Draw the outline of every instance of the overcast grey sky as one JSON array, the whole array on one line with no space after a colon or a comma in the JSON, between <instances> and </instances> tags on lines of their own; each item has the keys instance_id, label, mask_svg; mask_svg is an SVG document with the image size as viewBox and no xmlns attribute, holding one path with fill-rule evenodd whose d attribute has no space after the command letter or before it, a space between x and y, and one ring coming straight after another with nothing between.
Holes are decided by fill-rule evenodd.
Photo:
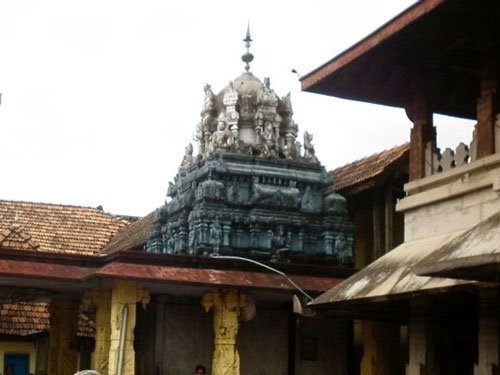
<instances>
[{"instance_id":1,"label":"overcast grey sky","mask_svg":"<svg viewBox=\"0 0 500 375\"><path fill-rule=\"evenodd\" d=\"M301 131L308 130L313 133L318 157L328 170L409 140L410 124L403 111L301 92L297 76L291 73L292 67L304 74L319 66L359 40L413 3L407 0L217 1L186 0L182 1L150 0L0 0L0 91L3 95L0 110L0 199L10 199L95 206L102 205L107 212L144 215L164 203L168 181L172 180L198 121L203 99L203 86L209 82L216 93L244 71L240 56L244 52L243 37L249 20L254 41L251 51L256 56L250 70L259 78L270 77L272 87L281 97L291 90L296 121ZM472 127L455 120L436 118L439 146L456 146L460 140L469 143Z\"/></svg>"}]
</instances>

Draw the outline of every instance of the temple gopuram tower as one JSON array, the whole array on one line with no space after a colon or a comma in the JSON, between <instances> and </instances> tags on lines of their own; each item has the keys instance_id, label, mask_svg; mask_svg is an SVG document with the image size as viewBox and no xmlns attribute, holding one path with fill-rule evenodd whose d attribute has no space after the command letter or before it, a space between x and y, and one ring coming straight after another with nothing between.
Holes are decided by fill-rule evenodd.
<instances>
[{"instance_id":1,"label":"temple gopuram tower","mask_svg":"<svg viewBox=\"0 0 500 375\"><path fill-rule=\"evenodd\" d=\"M171 199L156 212L155 222L145 250L155 253L209 256L231 255L265 261L350 265L352 261L352 225L349 221L345 199L337 193L323 194L330 183L329 176L316 157L311 134L306 131L303 135L303 143L298 141L298 125L294 120L290 93L282 97L278 96L271 87L269 77L261 81L251 73L249 64L254 58L248 50L251 39L248 31L245 42L248 51L241 58L245 63L245 72L228 83L217 95L208 84L204 86L205 97L195 135L198 145L198 154L194 156L192 143L188 145L177 174L169 186L167 195Z\"/></svg>"}]
</instances>

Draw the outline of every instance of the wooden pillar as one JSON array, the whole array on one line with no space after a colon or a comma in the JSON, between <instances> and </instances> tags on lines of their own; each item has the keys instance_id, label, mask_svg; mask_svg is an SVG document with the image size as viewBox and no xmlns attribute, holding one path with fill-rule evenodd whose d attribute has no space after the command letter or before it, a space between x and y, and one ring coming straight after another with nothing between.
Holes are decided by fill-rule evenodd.
<instances>
[{"instance_id":1,"label":"wooden pillar","mask_svg":"<svg viewBox=\"0 0 500 375\"><path fill-rule=\"evenodd\" d=\"M394 213L395 209L394 204L394 200L392 187L392 183L389 183L386 188L385 195L385 220L384 224L385 234L385 251L386 253L391 250L394 246Z\"/></svg>"},{"instance_id":2,"label":"wooden pillar","mask_svg":"<svg viewBox=\"0 0 500 375\"><path fill-rule=\"evenodd\" d=\"M88 305L94 306L96 310L95 319L96 328L95 329L95 348L91 359L92 369L97 371L102 375L108 375L109 355L110 346L111 326L110 322L111 316L111 292L103 290L96 290L94 291L86 291L84 298L84 303Z\"/></svg>"},{"instance_id":3,"label":"wooden pillar","mask_svg":"<svg viewBox=\"0 0 500 375\"><path fill-rule=\"evenodd\" d=\"M496 115L498 111L497 84L497 66L495 58L488 53L483 53L483 62L481 76L481 81L480 94L477 101L477 123L476 127L477 145L477 159L495 153L495 125Z\"/></svg>"},{"instance_id":4,"label":"wooden pillar","mask_svg":"<svg viewBox=\"0 0 500 375\"><path fill-rule=\"evenodd\" d=\"M206 293L202 299L202 304L207 312L213 307L214 313L213 321L215 338L214 341L214 350L212 364L212 375L240 375L240 366L239 355L236 344L236 337L238 332L240 311L246 304L246 297L234 289L230 289L217 292Z\"/></svg>"},{"instance_id":5,"label":"wooden pillar","mask_svg":"<svg viewBox=\"0 0 500 375\"><path fill-rule=\"evenodd\" d=\"M78 323L79 301L74 300L52 299L49 305L50 324L49 339L49 349L47 374L68 375L73 375L78 369L78 352L74 344L74 340L76 337Z\"/></svg>"},{"instance_id":6,"label":"wooden pillar","mask_svg":"<svg viewBox=\"0 0 500 375\"><path fill-rule=\"evenodd\" d=\"M374 260L380 257L383 253L383 225L382 227L383 219L383 208L381 204L378 199L378 195L374 193L372 200L372 214L373 236L373 258Z\"/></svg>"},{"instance_id":7,"label":"wooden pillar","mask_svg":"<svg viewBox=\"0 0 500 375\"><path fill-rule=\"evenodd\" d=\"M135 375L135 354L133 346L134 338L134 331L136 320L136 303L142 302L144 308L149 301L149 294L138 287L136 283L132 281L116 280L111 291L111 325L108 375L117 375L120 366L122 366L122 371L119 375Z\"/></svg>"},{"instance_id":8,"label":"wooden pillar","mask_svg":"<svg viewBox=\"0 0 500 375\"><path fill-rule=\"evenodd\" d=\"M474 369L474 375L493 375L498 374L499 366L499 356L500 352L499 347L499 295L497 290L491 290L480 290L479 295L479 309L478 356L478 362Z\"/></svg>"},{"instance_id":9,"label":"wooden pillar","mask_svg":"<svg viewBox=\"0 0 500 375\"><path fill-rule=\"evenodd\" d=\"M158 375L164 375L164 364L163 360L164 354L167 350L164 338L165 303L165 297L159 296L156 301L156 315L155 338L154 358L155 366Z\"/></svg>"},{"instance_id":10,"label":"wooden pillar","mask_svg":"<svg viewBox=\"0 0 500 375\"><path fill-rule=\"evenodd\" d=\"M353 223L355 240L354 245L354 251L355 267L359 269L363 268L373 261L373 255L372 236L373 238L372 218L373 214L371 208L359 208L354 211Z\"/></svg>"},{"instance_id":11,"label":"wooden pillar","mask_svg":"<svg viewBox=\"0 0 500 375\"><path fill-rule=\"evenodd\" d=\"M398 324L386 322L380 322L362 321L363 348L363 357L361 363L361 375L381 375L394 374L398 372L399 348L400 328Z\"/></svg>"},{"instance_id":12,"label":"wooden pillar","mask_svg":"<svg viewBox=\"0 0 500 375\"><path fill-rule=\"evenodd\" d=\"M431 108L426 95L422 90L415 97L412 103L406 108L406 112L409 118L413 123L413 127L410 134L410 154L409 177L410 181L425 177L426 148L430 148L432 152L436 149L436 130L433 124L433 116Z\"/></svg>"},{"instance_id":13,"label":"wooden pillar","mask_svg":"<svg viewBox=\"0 0 500 375\"><path fill-rule=\"evenodd\" d=\"M409 362L406 373L408 375L439 375L439 368L436 363L435 350L434 329L432 319L432 308L429 301L424 298L413 298L411 302L410 319L408 328L409 340Z\"/></svg>"}]
</instances>

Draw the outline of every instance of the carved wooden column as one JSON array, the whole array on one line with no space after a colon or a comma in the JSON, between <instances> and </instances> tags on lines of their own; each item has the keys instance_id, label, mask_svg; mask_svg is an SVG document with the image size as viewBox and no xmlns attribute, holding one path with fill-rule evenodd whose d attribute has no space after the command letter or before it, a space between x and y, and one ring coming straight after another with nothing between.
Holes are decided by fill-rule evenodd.
<instances>
[{"instance_id":1,"label":"carved wooden column","mask_svg":"<svg viewBox=\"0 0 500 375\"><path fill-rule=\"evenodd\" d=\"M477 159L495 153L495 125L496 115L498 111L497 82L497 68L496 59L491 56L491 53L485 52L483 55L483 62L481 74L481 79L480 94L477 101L477 123L476 127L477 147Z\"/></svg>"},{"instance_id":2,"label":"carved wooden column","mask_svg":"<svg viewBox=\"0 0 500 375\"><path fill-rule=\"evenodd\" d=\"M410 181L425 177L426 165L426 149L430 149L431 153L436 149L436 130L433 124L433 114L425 91L419 91L410 105L405 109L409 118L413 123L410 136L410 154L409 177ZM433 162L431 158L428 162Z\"/></svg>"},{"instance_id":3,"label":"carved wooden column","mask_svg":"<svg viewBox=\"0 0 500 375\"><path fill-rule=\"evenodd\" d=\"M158 296L156 299L156 313L155 336L154 359L155 368L160 372L156 375L160 375L164 374L164 367L163 356L165 351L166 343L164 339L165 333L165 304L166 296Z\"/></svg>"},{"instance_id":4,"label":"carved wooden column","mask_svg":"<svg viewBox=\"0 0 500 375\"><path fill-rule=\"evenodd\" d=\"M111 327L110 321L111 317L111 292L102 290L95 290L91 291L86 291L84 298L84 303L91 306L94 306L96 310L95 319L95 348L92 357L92 369L97 371L102 375L108 375L109 358Z\"/></svg>"},{"instance_id":5,"label":"carved wooden column","mask_svg":"<svg viewBox=\"0 0 500 375\"><path fill-rule=\"evenodd\" d=\"M74 300L52 299L49 305L50 325L49 337L48 374L67 375L73 375L77 370L78 356L78 352L72 342L76 336L78 323L79 301Z\"/></svg>"},{"instance_id":6,"label":"carved wooden column","mask_svg":"<svg viewBox=\"0 0 500 375\"><path fill-rule=\"evenodd\" d=\"M136 302L142 302L144 308L149 301L149 294L137 286L136 282L120 280L116 280L111 292L111 329L110 340L109 363L109 375L117 374L121 365L122 368L121 375L133 375L135 372L135 354L133 346L134 338L134 331L136 320Z\"/></svg>"},{"instance_id":7,"label":"carved wooden column","mask_svg":"<svg viewBox=\"0 0 500 375\"><path fill-rule=\"evenodd\" d=\"M436 363L435 352L435 348L434 331L432 321L432 306L430 306L430 301L424 298L413 298L411 302L410 319L408 328L409 338L409 362L406 373L408 375L439 375L439 368Z\"/></svg>"},{"instance_id":8,"label":"carved wooden column","mask_svg":"<svg viewBox=\"0 0 500 375\"><path fill-rule=\"evenodd\" d=\"M499 366L499 356L500 352L499 347L499 294L497 290L481 290L479 293L479 308L478 357L478 363L474 368L474 375L491 375L498 374Z\"/></svg>"},{"instance_id":9,"label":"carved wooden column","mask_svg":"<svg viewBox=\"0 0 500 375\"><path fill-rule=\"evenodd\" d=\"M383 247L383 217L382 212L383 208L380 202L377 194L374 194L372 198L372 212L373 234L373 259L377 259L384 254Z\"/></svg>"},{"instance_id":10,"label":"carved wooden column","mask_svg":"<svg viewBox=\"0 0 500 375\"><path fill-rule=\"evenodd\" d=\"M393 189L392 183L389 183L385 190L385 209L384 214L385 218L384 223L384 232L385 244L384 242L385 253L393 249L394 245L394 211L395 213Z\"/></svg>"},{"instance_id":11,"label":"carved wooden column","mask_svg":"<svg viewBox=\"0 0 500 375\"><path fill-rule=\"evenodd\" d=\"M361 363L361 375L384 375L397 373L398 357L400 332L400 328L398 324L383 322L362 321L363 348L363 357Z\"/></svg>"},{"instance_id":12,"label":"carved wooden column","mask_svg":"<svg viewBox=\"0 0 500 375\"><path fill-rule=\"evenodd\" d=\"M212 307L214 310L214 316L213 321L215 337L214 342L214 349L212 365L212 375L239 375L240 369L239 355L236 345L236 338L239 327L239 323L240 309L246 305L246 296L239 294L237 290L233 289L207 293L202 297L202 303L207 313Z\"/></svg>"}]
</instances>

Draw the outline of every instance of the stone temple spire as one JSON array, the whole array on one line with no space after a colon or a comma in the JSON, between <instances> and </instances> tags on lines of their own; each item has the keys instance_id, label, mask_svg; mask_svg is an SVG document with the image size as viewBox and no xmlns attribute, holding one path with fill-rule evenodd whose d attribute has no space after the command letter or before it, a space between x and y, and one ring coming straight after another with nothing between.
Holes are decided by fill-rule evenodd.
<instances>
[{"instance_id":1,"label":"stone temple spire","mask_svg":"<svg viewBox=\"0 0 500 375\"><path fill-rule=\"evenodd\" d=\"M229 82L220 92L214 93L210 85L205 85L203 105L195 135L198 145L198 155L193 155L192 144L187 146L177 175L169 185L167 195L171 199L156 212L153 226L146 247L147 252L196 256L227 255L242 256L257 260L344 265L351 266L353 237L345 198L334 192L327 193L330 177L315 155L312 133L304 132L304 143L297 141L298 125L294 120L290 94L280 97L271 87L270 78L260 80L250 72L249 64L254 57L249 50L252 40L248 27L244 41L247 50L241 58L246 65L242 74Z\"/></svg>"},{"instance_id":2,"label":"stone temple spire","mask_svg":"<svg viewBox=\"0 0 500 375\"><path fill-rule=\"evenodd\" d=\"M241 58L242 58L243 62L245 62L245 69L248 73L250 67L249 63L253 60L254 57L253 54L249 52L249 49L251 45L250 43L252 42L249 25L248 23L247 28L246 37L242 40L245 42L245 46L247 51L243 54Z\"/></svg>"}]
</instances>

